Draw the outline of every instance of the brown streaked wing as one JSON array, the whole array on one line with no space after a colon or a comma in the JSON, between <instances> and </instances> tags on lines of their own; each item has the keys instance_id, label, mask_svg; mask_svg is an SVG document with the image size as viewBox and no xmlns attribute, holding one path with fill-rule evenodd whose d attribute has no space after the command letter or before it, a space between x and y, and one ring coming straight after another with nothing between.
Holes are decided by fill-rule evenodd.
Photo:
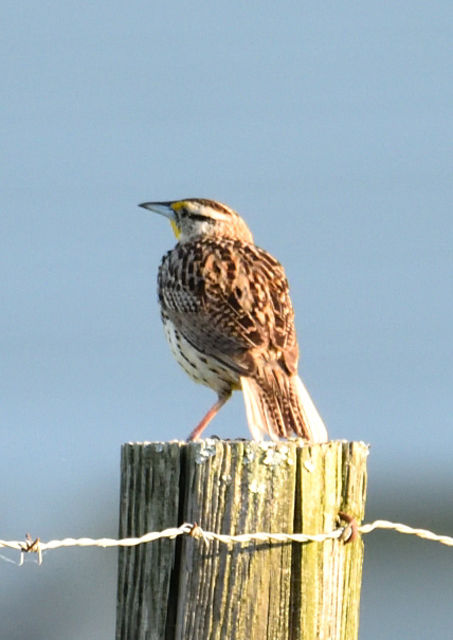
<instances>
[{"instance_id":1,"label":"brown streaked wing","mask_svg":"<svg viewBox=\"0 0 453 640\"><path fill-rule=\"evenodd\" d=\"M284 270L277 260L265 251L255 246L238 241L222 239L216 240L206 239L178 246L164 258L160 276L160 298L166 313L185 337L195 348L214 357L233 368L241 375L252 374L257 358L283 360L289 374L297 370L298 351L294 326L294 315Z\"/></svg>"}]
</instances>

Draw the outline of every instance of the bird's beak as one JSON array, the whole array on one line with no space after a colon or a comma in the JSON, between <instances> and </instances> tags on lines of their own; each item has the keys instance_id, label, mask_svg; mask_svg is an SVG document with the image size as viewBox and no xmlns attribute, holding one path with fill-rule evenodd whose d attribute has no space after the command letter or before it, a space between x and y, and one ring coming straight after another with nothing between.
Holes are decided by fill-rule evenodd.
<instances>
[{"instance_id":1,"label":"bird's beak","mask_svg":"<svg viewBox=\"0 0 453 640\"><path fill-rule=\"evenodd\" d=\"M174 221L175 219L175 213L172 207L172 202L146 202L138 205L143 208L150 210L166 217Z\"/></svg>"},{"instance_id":2,"label":"bird's beak","mask_svg":"<svg viewBox=\"0 0 453 640\"><path fill-rule=\"evenodd\" d=\"M172 228L177 239L180 235L181 231L178 225L177 225L175 212L172 206L173 202L146 202L137 205L141 207L157 213L166 217L170 220Z\"/></svg>"}]
</instances>

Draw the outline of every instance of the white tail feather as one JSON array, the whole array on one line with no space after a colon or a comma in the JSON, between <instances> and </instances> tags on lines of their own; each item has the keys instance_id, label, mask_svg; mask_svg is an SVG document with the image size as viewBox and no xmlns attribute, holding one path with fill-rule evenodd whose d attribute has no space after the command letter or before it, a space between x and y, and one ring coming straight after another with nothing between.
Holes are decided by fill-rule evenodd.
<instances>
[{"instance_id":1,"label":"white tail feather","mask_svg":"<svg viewBox=\"0 0 453 640\"><path fill-rule=\"evenodd\" d=\"M293 434L301 436L300 427L296 433L290 424L286 424L283 434L280 425L276 424L275 414L277 414L279 423L285 425L284 413L278 403L274 401L272 409L268 406L268 400L256 380L248 377L241 377L241 382L248 424L251 433L254 440L262 440L265 435L269 435L274 440L279 441L279 434L285 436ZM292 395L297 398L297 406L293 408L293 412L300 416L299 423L303 423L303 435L310 443L320 443L328 440L327 430L305 386L299 376L296 375L286 379L288 387L292 389Z\"/></svg>"},{"instance_id":2,"label":"white tail feather","mask_svg":"<svg viewBox=\"0 0 453 640\"><path fill-rule=\"evenodd\" d=\"M269 430L269 423L270 419L265 407L257 393L257 387L255 381L250 378L245 377L241 377L241 382L247 418L249 429L254 440L262 440L265 435L273 435ZM278 437L273 437L273 439L278 440Z\"/></svg>"},{"instance_id":3,"label":"white tail feather","mask_svg":"<svg viewBox=\"0 0 453 640\"><path fill-rule=\"evenodd\" d=\"M304 423L311 433L310 437L310 441L314 443L319 443L328 441L328 436L326 427L307 389L299 376L295 376L297 386L299 391L300 407Z\"/></svg>"}]
</instances>

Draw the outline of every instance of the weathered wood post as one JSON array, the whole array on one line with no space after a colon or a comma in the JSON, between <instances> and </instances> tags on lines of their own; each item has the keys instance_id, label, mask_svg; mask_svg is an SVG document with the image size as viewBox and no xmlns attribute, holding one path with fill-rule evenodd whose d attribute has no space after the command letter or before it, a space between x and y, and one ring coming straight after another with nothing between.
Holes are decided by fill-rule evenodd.
<instances>
[{"instance_id":1,"label":"weathered wood post","mask_svg":"<svg viewBox=\"0 0 453 640\"><path fill-rule=\"evenodd\" d=\"M305 543L250 542L226 544L184 536L121 549L119 556L117 623L117 640L353 640L357 639L363 546L360 538L348 544L339 539ZM178 526L184 522L198 523L204 530L231 535L244 533L265 532L318 534L332 531L338 527L338 512L345 512L360 522L364 514L367 446L362 443L333 442L306 447L299 439L277 443L207 439L194 443L174 442L124 444L122 454L120 537L129 537Z\"/></svg>"}]
</instances>

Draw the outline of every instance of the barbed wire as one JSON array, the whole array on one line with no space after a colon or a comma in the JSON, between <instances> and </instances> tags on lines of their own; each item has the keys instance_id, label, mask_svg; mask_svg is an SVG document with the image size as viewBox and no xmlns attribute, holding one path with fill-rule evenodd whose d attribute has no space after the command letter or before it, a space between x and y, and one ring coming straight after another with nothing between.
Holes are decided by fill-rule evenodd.
<instances>
[{"instance_id":1,"label":"barbed wire","mask_svg":"<svg viewBox=\"0 0 453 640\"><path fill-rule=\"evenodd\" d=\"M342 539L346 544L357 538L359 534L367 534L378 529L393 530L402 534L411 535L448 546L453 546L453 537L437 534L429 530L418 528L414 528L404 524L385 520L377 520L369 524L358 525L353 518L341 512L340 516L347 524L326 533L317 534L256 532L233 535L221 534L204 530L195 523L185 523L175 528L168 528L161 531L149 532L139 537L132 537L120 539L106 538L95 539L86 537L80 538L67 538L60 540L52 540L45 542L26 533L25 541L12 541L0 540L0 548L12 549L18 551L20 555L19 566L23 564L25 553L37 553L38 564L42 564L42 554L47 550L72 547L99 547L103 548L120 547L131 547L152 542L162 538L173 539L179 536L187 535L203 541L207 545L214 540L224 544L240 544L253 542L274 543L297 542L297 543L320 542L333 539ZM8 558L0 556L4 561L13 562Z\"/></svg>"}]
</instances>

